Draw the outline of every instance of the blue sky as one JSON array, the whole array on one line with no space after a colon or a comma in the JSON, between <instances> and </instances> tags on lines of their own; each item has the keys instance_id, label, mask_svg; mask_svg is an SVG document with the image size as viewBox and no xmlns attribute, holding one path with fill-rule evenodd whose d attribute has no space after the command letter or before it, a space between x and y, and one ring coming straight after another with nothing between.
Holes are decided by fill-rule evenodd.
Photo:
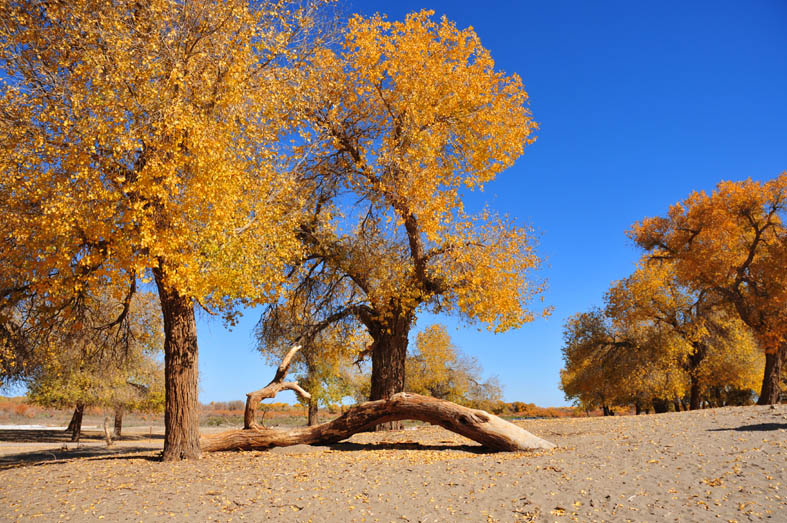
<instances>
[{"instance_id":1,"label":"blue sky","mask_svg":"<svg viewBox=\"0 0 787 523\"><path fill-rule=\"evenodd\" d=\"M625 236L626 228L645 216L664 214L669 205L685 198L693 190L711 190L719 180L767 179L787 170L787 4L782 0L738 2L636 2L498 1L390 2L357 0L346 7L347 13L386 13L389 19L402 19L407 12L428 8L456 22L459 27L473 26L496 61L498 68L521 76L530 95L531 109L540 126L537 140L511 170L502 173L484 192L470 195L469 208L488 205L535 227L540 235L540 254L546 258L544 274L550 283L545 302L555 308L552 316L499 336L459 324L456 319L421 315L416 330L437 321L447 325L457 347L479 359L487 375L497 375L504 386L504 398L550 406L566 404L558 385L561 364L562 325L567 317L599 303L611 282L629 274L640 253ZM253 350L252 332L259 315L250 310L230 333L220 321L200 316L199 325L201 402L245 399L245 393L265 385L274 373Z\"/></svg>"}]
</instances>

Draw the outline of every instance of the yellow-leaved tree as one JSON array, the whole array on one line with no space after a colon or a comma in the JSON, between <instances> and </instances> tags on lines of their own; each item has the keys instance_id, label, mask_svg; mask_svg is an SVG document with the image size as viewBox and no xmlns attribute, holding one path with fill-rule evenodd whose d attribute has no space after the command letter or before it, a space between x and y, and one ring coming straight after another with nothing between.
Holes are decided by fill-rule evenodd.
<instances>
[{"instance_id":1,"label":"yellow-leaved tree","mask_svg":"<svg viewBox=\"0 0 787 523\"><path fill-rule=\"evenodd\" d=\"M694 292L680 283L676 276L674 264L670 261L650 262L646 258L638 266L633 274L612 286L606 297L608 315L622 325L655 324L668 331L672 338L672 342L661 347L676 364L686 372L689 383L689 404L691 410L700 409L702 399L713 384L722 383L726 386L737 386L750 385L750 381L729 379L733 373L729 371L713 373L708 368L722 369L724 360L736 370L742 369L733 362L756 362L759 349L750 334L749 328L733 313L722 308L716 302L719 297L706 291ZM730 358L721 357L725 351L730 353ZM748 376L751 372L742 372L742 376Z\"/></svg>"},{"instance_id":2,"label":"yellow-leaved tree","mask_svg":"<svg viewBox=\"0 0 787 523\"><path fill-rule=\"evenodd\" d=\"M367 18L357 15L349 21L341 51L323 50L305 105L310 108L302 151L308 158L301 167L318 181L312 219L304 224L300 235L310 257L297 278L305 278L322 263L356 286L358 299L348 306L371 336L372 400L387 398L404 389L408 335L419 311L428 308L441 312L457 312L469 320L482 322L495 332L517 327L534 318L528 302L542 291L542 284L532 280L532 271L539 266L531 230L487 211L469 215L463 208L463 192L483 186L513 164L534 137L535 124L527 107L528 97L518 76L498 72L490 55L471 28L459 29L447 19L434 21L429 10L408 15L403 22L391 22L378 15Z\"/></svg>"},{"instance_id":3,"label":"yellow-leaved tree","mask_svg":"<svg viewBox=\"0 0 787 523\"><path fill-rule=\"evenodd\" d=\"M454 346L444 325L436 324L427 327L416 335L415 348L406 360L406 387L407 391L447 400L462 404L478 406L501 400L502 392L495 378L482 382L480 366L475 359L466 355Z\"/></svg>"},{"instance_id":4,"label":"yellow-leaved tree","mask_svg":"<svg viewBox=\"0 0 787 523\"><path fill-rule=\"evenodd\" d=\"M2 245L2 303L6 308L32 294L46 300L54 311L72 310L91 289L111 282L119 300L127 304L139 278L156 280L164 320L166 393L164 461L200 456L197 405L197 346L194 305L230 314L237 303L257 303L275 292L282 265L299 247L293 235L298 206L277 147L290 124L302 69L297 67L320 39L313 38L319 2L250 3L244 0L196 0L184 3L167 0L100 2L88 0L53 2L25 0L0 3L0 172L0 241Z\"/></svg>"},{"instance_id":5,"label":"yellow-leaved tree","mask_svg":"<svg viewBox=\"0 0 787 523\"><path fill-rule=\"evenodd\" d=\"M648 252L650 260L672 260L677 280L695 293L711 293L727 303L751 330L765 353L765 364L758 404L771 404L777 402L780 394L780 376L787 349L787 230L783 221L787 210L787 172L767 182L747 180L739 182L721 182L711 194L696 191L685 200L670 207L667 216L648 218L634 225L630 233L631 237Z\"/></svg>"}]
</instances>

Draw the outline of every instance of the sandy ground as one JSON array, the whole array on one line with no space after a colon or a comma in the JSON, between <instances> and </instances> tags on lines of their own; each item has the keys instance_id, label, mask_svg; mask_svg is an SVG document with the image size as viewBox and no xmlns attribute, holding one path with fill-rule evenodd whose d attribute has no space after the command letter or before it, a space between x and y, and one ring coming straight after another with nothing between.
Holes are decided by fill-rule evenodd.
<instances>
[{"instance_id":1,"label":"sandy ground","mask_svg":"<svg viewBox=\"0 0 787 523\"><path fill-rule=\"evenodd\" d=\"M209 453L202 460L169 464L155 460L162 443L160 434L137 434L109 450L97 439L83 439L82 448L65 450L56 433L51 441L28 442L0 430L0 450L0 518L12 519L142 521L176 520L225 521L565 521L787 521L787 404L774 407L742 407L645 416L522 421L522 427L559 445L556 450L519 453L490 453L461 437L433 426L397 432L357 435L347 442L327 447L291 447L262 452Z\"/></svg>"}]
</instances>

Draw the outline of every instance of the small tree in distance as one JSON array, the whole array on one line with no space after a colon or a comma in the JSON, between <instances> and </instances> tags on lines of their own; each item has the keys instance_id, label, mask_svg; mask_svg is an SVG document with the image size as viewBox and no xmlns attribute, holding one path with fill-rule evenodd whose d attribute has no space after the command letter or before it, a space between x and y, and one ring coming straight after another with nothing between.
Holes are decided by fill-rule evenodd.
<instances>
[{"instance_id":1,"label":"small tree in distance","mask_svg":"<svg viewBox=\"0 0 787 523\"><path fill-rule=\"evenodd\" d=\"M444 325L436 324L427 327L416 335L415 348L408 356L406 363L406 378L405 387L407 391L447 400L462 404L483 408L502 399L502 391L496 377L482 382L480 366L477 361L459 351L452 343Z\"/></svg>"}]
</instances>

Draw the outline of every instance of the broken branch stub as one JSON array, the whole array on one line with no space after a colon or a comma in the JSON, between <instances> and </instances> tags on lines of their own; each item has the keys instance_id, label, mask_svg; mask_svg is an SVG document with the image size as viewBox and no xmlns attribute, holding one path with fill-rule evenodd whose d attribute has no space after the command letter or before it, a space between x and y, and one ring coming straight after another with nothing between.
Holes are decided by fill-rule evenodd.
<instances>
[{"instance_id":1,"label":"broken branch stub","mask_svg":"<svg viewBox=\"0 0 787 523\"><path fill-rule=\"evenodd\" d=\"M273 379L268 385L254 392L247 393L247 397L244 415L244 429L252 429L261 428L256 419L256 411L258 406L263 399L272 398L282 390L292 390L305 400L309 400L312 396L295 382L282 382L286 376L293 359L297 352L301 349L301 345L295 345L287 353L279 366Z\"/></svg>"}]
</instances>

